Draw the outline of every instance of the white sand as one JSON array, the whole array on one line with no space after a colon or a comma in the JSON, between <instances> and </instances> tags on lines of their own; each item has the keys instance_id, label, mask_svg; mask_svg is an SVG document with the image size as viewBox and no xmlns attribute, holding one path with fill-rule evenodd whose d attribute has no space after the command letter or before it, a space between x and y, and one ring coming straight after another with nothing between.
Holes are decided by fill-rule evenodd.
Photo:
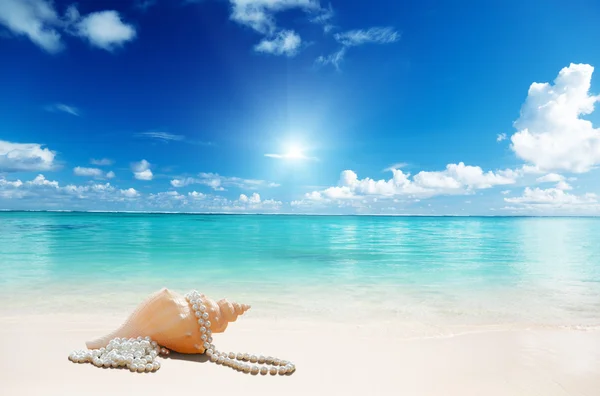
<instances>
[{"instance_id":1,"label":"white sand","mask_svg":"<svg viewBox=\"0 0 600 396\"><path fill-rule=\"evenodd\" d=\"M9 316L5 313L0 319L0 395L165 395L217 392L221 394L268 395L436 395L485 396L503 395L544 396L565 395L600 396L600 330L587 331L548 329L463 328L460 334L450 337L421 337L418 325L396 322L384 324L345 324L320 321L300 322L277 318L241 317L222 334L214 336L217 348L224 351L236 351L270 355L293 361L298 369L292 376L253 376L208 362L204 356L176 356L161 360L162 368L155 373L140 374L121 369L101 369L88 364L74 364L66 358L73 349L84 348L85 341L107 333L120 325L125 316L58 315Z\"/></svg>"}]
</instances>

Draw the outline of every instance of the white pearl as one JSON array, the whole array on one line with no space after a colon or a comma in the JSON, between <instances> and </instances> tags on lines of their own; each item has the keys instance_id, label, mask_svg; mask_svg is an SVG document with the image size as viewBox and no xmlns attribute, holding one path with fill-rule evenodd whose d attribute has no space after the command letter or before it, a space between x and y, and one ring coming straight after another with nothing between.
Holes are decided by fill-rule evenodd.
<instances>
[{"instance_id":1,"label":"white pearl","mask_svg":"<svg viewBox=\"0 0 600 396\"><path fill-rule=\"evenodd\" d=\"M202 334L201 337L202 341L207 341L207 337L208 338L205 334Z\"/></svg>"},{"instance_id":2,"label":"white pearl","mask_svg":"<svg viewBox=\"0 0 600 396\"><path fill-rule=\"evenodd\" d=\"M199 325L203 325L205 324L205 320L201 318L199 320L198 318L198 323Z\"/></svg>"},{"instance_id":3,"label":"white pearl","mask_svg":"<svg viewBox=\"0 0 600 396\"><path fill-rule=\"evenodd\" d=\"M216 362L218 359L218 357L216 355L212 354L211 353L210 359L212 362Z\"/></svg>"},{"instance_id":4,"label":"white pearl","mask_svg":"<svg viewBox=\"0 0 600 396\"><path fill-rule=\"evenodd\" d=\"M237 353L236 358L238 360L242 360L243 358L243 354L241 353Z\"/></svg>"},{"instance_id":5,"label":"white pearl","mask_svg":"<svg viewBox=\"0 0 600 396\"><path fill-rule=\"evenodd\" d=\"M256 363L258 359L257 358L255 355L251 355L250 358L250 362L255 363Z\"/></svg>"},{"instance_id":6,"label":"white pearl","mask_svg":"<svg viewBox=\"0 0 600 396\"><path fill-rule=\"evenodd\" d=\"M261 364L265 363L265 357L261 355L258 358L257 362Z\"/></svg>"},{"instance_id":7,"label":"white pearl","mask_svg":"<svg viewBox=\"0 0 600 396\"><path fill-rule=\"evenodd\" d=\"M254 374L258 374L259 372L259 367L255 365L254 364L251 368L251 373Z\"/></svg>"},{"instance_id":8,"label":"white pearl","mask_svg":"<svg viewBox=\"0 0 600 396\"><path fill-rule=\"evenodd\" d=\"M224 360L225 359L221 356L219 356L217 360L218 365L219 364L222 364Z\"/></svg>"},{"instance_id":9,"label":"white pearl","mask_svg":"<svg viewBox=\"0 0 600 396\"><path fill-rule=\"evenodd\" d=\"M200 304L199 309L199 310L203 312L204 311L206 310L206 306L202 304Z\"/></svg>"},{"instance_id":10,"label":"white pearl","mask_svg":"<svg viewBox=\"0 0 600 396\"><path fill-rule=\"evenodd\" d=\"M203 319L207 320L209 318L209 314L205 312L201 315Z\"/></svg>"},{"instance_id":11,"label":"white pearl","mask_svg":"<svg viewBox=\"0 0 600 396\"><path fill-rule=\"evenodd\" d=\"M277 374L278 372L277 368L273 367L271 367L270 370L270 374L273 375Z\"/></svg>"},{"instance_id":12,"label":"white pearl","mask_svg":"<svg viewBox=\"0 0 600 396\"><path fill-rule=\"evenodd\" d=\"M150 372L151 371L153 370L153 364L146 364L146 371Z\"/></svg>"},{"instance_id":13,"label":"white pearl","mask_svg":"<svg viewBox=\"0 0 600 396\"><path fill-rule=\"evenodd\" d=\"M268 369L267 367L263 366L262 368L261 366L260 373L260 374L265 375L267 374L269 370Z\"/></svg>"},{"instance_id":14,"label":"white pearl","mask_svg":"<svg viewBox=\"0 0 600 396\"><path fill-rule=\"evenodd\" d=\"M281 375L286 374L287 370L286 367L280 367L279 370L279 374Z\"/></svg>"},{"instance_id":15,"label":"white pearl","mask_svg":"<svg viewBox=\"0 0 600 396\"><path fill-rule=\"evenodd\" d=\"M231 351L228 355L229 358L231 359L235 359L235 354L232 352Z\"/></svg>"},{"instance_id":16,"label":"white pearl","mask_svg":"<svg viewBox=\"0 0 600 396\"><path fill-rule=\"evenodd\" d=\"M207 330L206 327L202 326L200 329L201 334L202 333L206 333Z\"/></svg>"}]
</instances>

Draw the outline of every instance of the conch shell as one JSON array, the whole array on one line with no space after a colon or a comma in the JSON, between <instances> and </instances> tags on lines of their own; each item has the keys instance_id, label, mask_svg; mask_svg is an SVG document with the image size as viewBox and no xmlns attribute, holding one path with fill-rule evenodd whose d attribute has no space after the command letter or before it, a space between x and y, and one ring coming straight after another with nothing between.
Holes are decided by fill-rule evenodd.
<instances>
[{"instance_id":1,"label":"conch shell","mask_svg":"<svg viewBox=\"0 0 600 396\"><path fill-rule=\"evenodd\" d=\"M162 347L181 353L192 354L204 353L205 349L201 340L200 326L193 310L184 296L164 288L149 297L139 305L122 326L108 335L86 343L88 349L97 349L107 346L110 340L118 337L122 338L143 337L148 336ZM251 307L245 304L231 303L225 299L215 301L201 294L202 299L212 324L211 329L213 333L223 333L229 323L236 321L237 317L247 311Z\"/></svg>"}]
</instances>

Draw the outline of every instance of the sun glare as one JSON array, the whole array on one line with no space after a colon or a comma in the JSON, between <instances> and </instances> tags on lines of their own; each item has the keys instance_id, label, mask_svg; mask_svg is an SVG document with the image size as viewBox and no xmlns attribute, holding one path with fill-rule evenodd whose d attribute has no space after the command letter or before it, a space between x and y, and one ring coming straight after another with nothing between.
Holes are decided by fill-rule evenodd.
<instances>
[{"instance_id":1,"label":"sun glare","mask_svg":"<svg viewBox=\"0 0 600 396\"><path fill-rule=\"evenodd\" d=\"M287 158L293 158L291 159L298 158L303 158L304 156L300 147L295 145L291 145L293 146L290 146L286 155Z\"/></svg>"}]
</instances>

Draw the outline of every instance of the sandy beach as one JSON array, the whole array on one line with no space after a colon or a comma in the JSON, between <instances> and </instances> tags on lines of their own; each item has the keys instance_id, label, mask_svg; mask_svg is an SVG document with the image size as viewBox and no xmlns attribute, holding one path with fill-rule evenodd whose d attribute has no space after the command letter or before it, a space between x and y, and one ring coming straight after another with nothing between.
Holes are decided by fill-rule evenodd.
<instances>
[{"instance_id":1,"label":"sandy beach","mask_svg":"<svg viewBox=\"0 0 600 396\"><path fill-rule=\"evenodd\" d=\"M600 330L503 328L497 327L463 328L451 336L419 336L418 328L406 323L345 323L287 320L283 317L254 319L249 315L232 324L225 333L215 335L215 343L221 350L271 355L294 361L298 370L291 376L253 376L211 363L202 355L174 355L161 361L162 367L156 373L144 374L133 373L125 369L99 369L90 364L75 364L66 359L72 350L84 348L86 341L107 333L121 324L124 316L95 316L88 314L48 314L32 316L5 315L0 318L0 348L2 352L0 390L1 395L119 395L132 394L154 395L199 392L218 392L222 394L284 395L495 395L552 396L569 395L596 396L600 387ZM407 328L415 330L412 336L407 335Z\"/></svg>"}]
</instances>

